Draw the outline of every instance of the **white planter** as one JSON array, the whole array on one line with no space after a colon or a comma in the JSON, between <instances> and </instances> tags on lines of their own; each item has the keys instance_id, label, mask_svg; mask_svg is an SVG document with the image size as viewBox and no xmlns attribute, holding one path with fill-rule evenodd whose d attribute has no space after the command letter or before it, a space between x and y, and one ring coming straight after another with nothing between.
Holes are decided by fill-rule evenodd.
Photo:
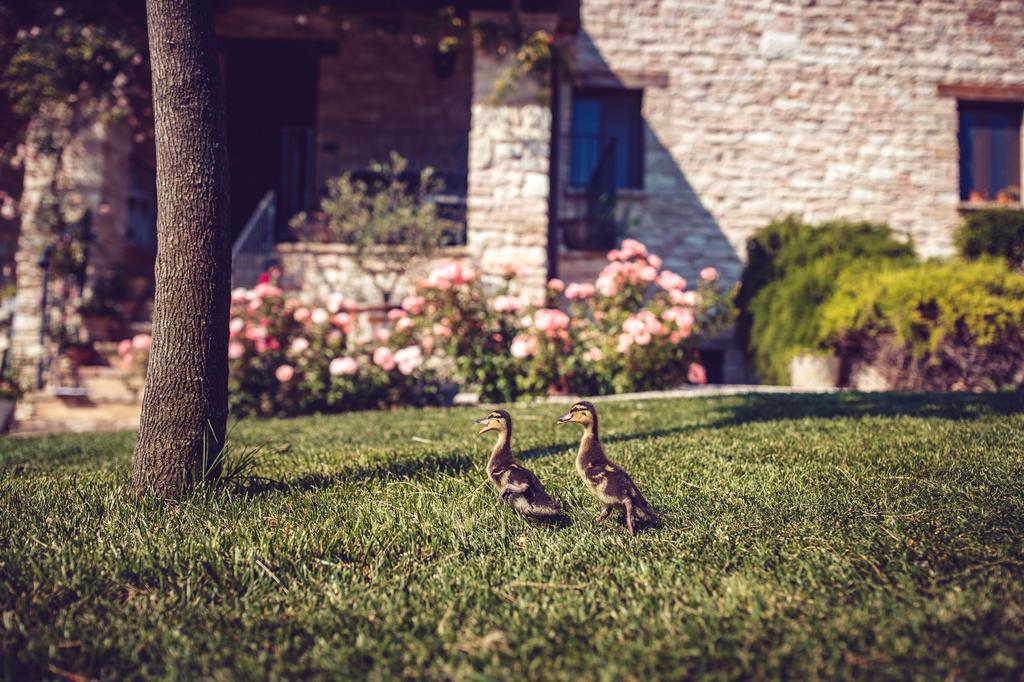
<instances>
[{"instance_id":1,"label":"white planter","mask_svg":"<svg viewBox=\"0 0 1024 682\"><path fill-rule=\"evenodd\" d=\"M852 367L850 372L849 381L850 387L856 390L868 392L892 390L892 385L875 367L867 363L857 362Z\"/></svg>"},{"instance_id":2,"label":"white planter","mask_svg":"<svg viewBox=\"0 0 1024 682\"><path fill-rule=\"evenodd\" d=\"M840 359L832 355L805 353L796 356L790 361L789 366L790 383L792 387L803 389L816 389L833 388L838 385L840 369Z\"/></svg>"}]
</instances>

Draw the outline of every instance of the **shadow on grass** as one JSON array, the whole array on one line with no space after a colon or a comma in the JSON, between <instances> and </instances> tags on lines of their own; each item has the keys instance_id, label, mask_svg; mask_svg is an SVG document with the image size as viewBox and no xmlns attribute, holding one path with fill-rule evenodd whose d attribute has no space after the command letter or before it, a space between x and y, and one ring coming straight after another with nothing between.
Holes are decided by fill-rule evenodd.
<instances>
[{"instance_id":1,"label":"shadow on grass","mask_svg":"<svg viewBox=\"0 0 1024 682\"><path fill-rule=\"evenodd\" d=\"M987 417L1024 414L1024 393L1003 392L982 394L948 393L898 393L760 394L724 398L718 403L709 403L712 420L630 434L613 434L602 439L609 445L643 439L653 439L688 433L753 424L795 420L876 417L910 417L955 420L969 420ZM340 484L371 480L403 480L426 474L459 475L472 467L474 460L462 455L428 457L420 460L388 462L373 466L341 470L332 474L310 474L286 482L256 481L240 487L239 492L254 494L291 490L310 491L329 488ZM518 459L527 460L556 455L574 458L579 435L566 433L566 440L517 452ZM603 409L613 413L614 404L609 404Z\"/></svg>"},{"instance_id":2,"label":"shadow on grass","mask_svg":"<svg viewBox=\"0 0 1024 682\"><path fill-rule=\"evenodd\" d=\"M958 420L967 420L993 416L1005 416L1024 413L1024 393L1003 392L979 394L955 393L844 393L822 394L761 394L745 396L743 400L727 408L730 414L705 426L705 428L719 428L748 423L816 418L897 417L901 416Z\"/></svg>"},{"instance_id":3,"label":"shadow on grass","mask_svg":"<svg viewBox=\"0 0 1024 682\"><path fill-rule=\"evenodd\" d=\"M615 434L601 438L606 445L644 439L653 439L701 431L728 428L749 424L809 419L857 418L868 417L908 417L956 420L969 420L987 417L1024 414L1024 393L1003 392L982 394L952 393L844 393L822 394L756 394L723 398L724 404L711 404L710 411L714 418L708 421L630 434ZM574 457L579 434L573 434L573 438L564 442L535 447L517 453L517 457L525 460L564 454L571 450ZM614 414L615 402L604 405L604 411Z\"/></svg>"},{"instance_id":4,"label":"shadow on grass","mask_svg":"<svg viewBox=\"0 0 1024 682\"><path fill-rule=\"evenodd\" d=\"M468 457L460 455L430 457L418 460L389 462L374 466L345 469L329 474L310 474L285 481L254 481L238 488L238 492L253 495L289 491L313 491L326 489L342 484L368 481L407 480L422 474L445 474L454 476L463 473L472 467L473 461Z\"/></svg>"}]
</instances>

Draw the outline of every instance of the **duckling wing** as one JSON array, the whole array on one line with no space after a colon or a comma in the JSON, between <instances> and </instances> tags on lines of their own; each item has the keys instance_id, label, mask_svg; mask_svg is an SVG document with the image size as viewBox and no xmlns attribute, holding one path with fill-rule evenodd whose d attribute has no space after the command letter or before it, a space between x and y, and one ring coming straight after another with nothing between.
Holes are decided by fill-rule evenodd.
<instances>
[{"instance_id":1,"label":"duckling wing","mask_svg":"<svg viewBox=\"0 0 1024 682\"><path fill-rule=\"evenodd\" d=\"M603 494L619 503L628 498L632 503L637 515L641 520L650 521L656 521L657 517L628 473L615 464L609 463L602 468L604 484Z\"/></svg>"},{"instance_id":2,"label":"duckling wing","mask_svg":"<svg viewBox=\"0 0 1024 682\"><path fill-rule=\"evenodd\" d=\"M553 516L559 514L561 510L560 506L545 490L537 476L531 471L517 464L510 468L505 479L505 484L500 494L503 500L520 513L527 516Z\"/></svg>"}]
</instances>

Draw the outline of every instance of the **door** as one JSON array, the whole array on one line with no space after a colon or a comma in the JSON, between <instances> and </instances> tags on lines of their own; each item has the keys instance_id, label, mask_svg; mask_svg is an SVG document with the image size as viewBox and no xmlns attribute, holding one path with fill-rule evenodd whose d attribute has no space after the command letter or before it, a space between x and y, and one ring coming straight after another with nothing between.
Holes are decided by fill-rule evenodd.
<instances>
[{"instance_id":1,"label":"door","mask_svg":"<svg viewBox=\"0 0 1024 682\"><path fill-rule=\"evenodd\" d=\"M228 42L224 49L227 128L231 196L232 234L237 237L266 191L279 188L282 163L282 140L285 129L315 129L319 55L323 47L313 42L258 40L240 40ZM281 216L286 221L292 216Z\"/></svg>"}]
</instances>

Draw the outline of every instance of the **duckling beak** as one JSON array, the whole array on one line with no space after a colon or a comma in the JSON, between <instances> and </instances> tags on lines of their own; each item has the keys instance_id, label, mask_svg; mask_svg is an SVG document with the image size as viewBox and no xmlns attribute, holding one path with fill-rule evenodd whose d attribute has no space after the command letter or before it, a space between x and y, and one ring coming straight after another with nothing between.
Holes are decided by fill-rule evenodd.
<instances>
[{"instance_id":1,"label":"duckling beak","mask_svg":"<svg viewBox=\"0 0 1024 682\"><path fill-rule=\"evenodd\" d=\"M560 424L568 423L572 421L572 413L571 411L562 415L558 418L557 423Z\"/></svg>"},{"instance_id":2,"label":"duckling beak","mask_svg":"<svg viewBox=\"0 0 1024 682\"><path fill-rule=\"evenodd\" d=\"M484 417L473 421L475 423L484 427L478 433L478 435L493 430L493 429L489 424L489 417Z\"/></svg>"}]
</instances>

